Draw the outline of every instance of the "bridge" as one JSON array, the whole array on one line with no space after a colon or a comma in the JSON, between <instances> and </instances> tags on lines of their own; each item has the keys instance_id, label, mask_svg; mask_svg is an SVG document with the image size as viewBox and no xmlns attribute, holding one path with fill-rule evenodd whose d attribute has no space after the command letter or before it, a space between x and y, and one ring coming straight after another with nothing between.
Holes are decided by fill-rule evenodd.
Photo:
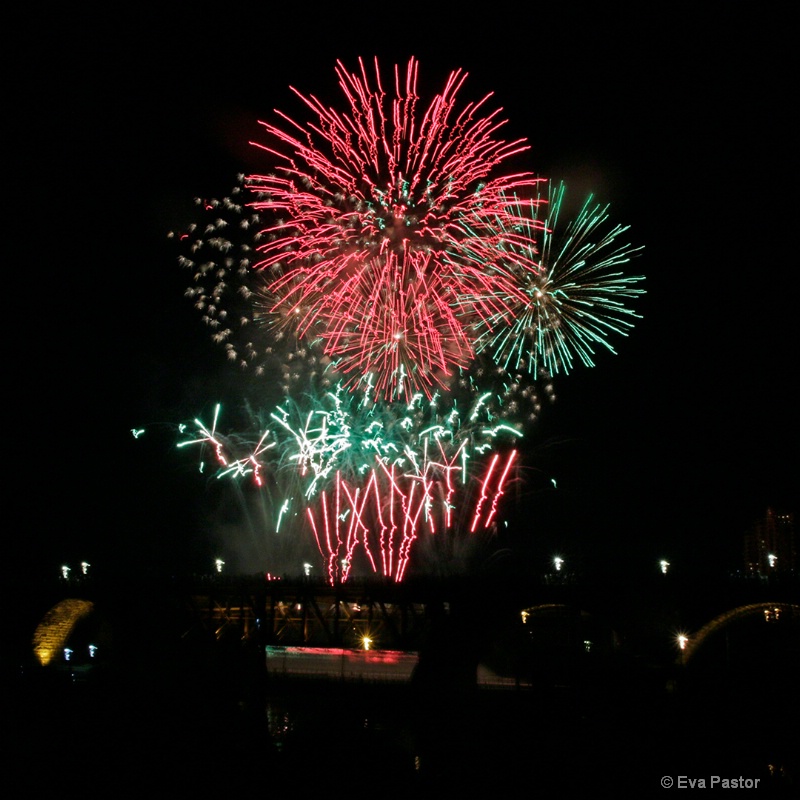
<instances>
[{"instance_id":1,"label":"bridge","mask_svg":"<svg viewBox=\"0 0 800 800\"><path fill-rule=\"evenodd\" d=\"M411 580L401 583L368 580L332 585L304 578L269 579L265 576L199 576L162 582L133 579L58 581L36 595L37 610L27 636L40 664L48 663L74 640L75 660L86 660L90 645L100 656L111 640L119 653L126 638L136 638L144 648L158 641L238 642L260 648L277 647L428 652L443 651L477 653L505 675L518 671L520 659L557 666L588 655L595 663L623 653L668 664L692 662L708 641L750 618L794 629L800 624L798 581L794 578L770 581L723 576L686 579L660 574L641 579L552 574L518 581L480 575L446 580Z\"/></svg>"},{"instance_id":2,"label":"bridge","mask_svg":"<svg viewBox=\"0 0 800 800\"><path fill-rule=\"evenodd\" d=\"M5 637L2 662L15 668L5 683L15 697L14 738L36 753L47 740L41 721L77 754L102 752L106 739L137 760L108 755L115 774L127 776L132 763L160 763L183 742L180 771L189 763L205 783L223 761L230 773L266 775L277 763L300 785L306 773L342 777L351 785L353 770L342 771L342 755L357 754L356 769L387 763L359 744L338 748L336 742L363 742L354 735L384 702L392 715L376 719L398 726L407 742L406 713L413 710L413 752L422 765L439 763L432 746L447 746L446 759L460 776L467 761L513 775L556 775L618 769L640 787L690 763L708 764L706 774L732 774L744 763L758 777L768 765L774 780L796 783L800 607L797 581L753 581L724 576L691 578L656 574L648 576L542 575L508 580L488 575L450 581L368 582L331 586L312 581L217 575L159 581L119 576L1 587L17 653ZM154 745L143 751L139 732L113 735L115 723L138 717L143 706ZM292 756L288 762L263 760L276 740ZM377 662L367 661L366 637L379 652ZM480 673L485 667L504 680L485 683ZM676 636L687 634L689 650L679 651ZM299 730L308 731L292 745L292 724ZM45 668L39 658L48 647L52 659ZM263 733L266 708L270 734Z\"/></svg>"}]
</instances>

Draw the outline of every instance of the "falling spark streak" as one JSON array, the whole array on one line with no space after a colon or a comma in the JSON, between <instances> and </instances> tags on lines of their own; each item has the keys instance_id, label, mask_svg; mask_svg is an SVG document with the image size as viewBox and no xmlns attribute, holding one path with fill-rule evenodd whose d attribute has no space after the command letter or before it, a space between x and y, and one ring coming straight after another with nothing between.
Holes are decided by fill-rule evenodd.
<instances>
[{"instance_id":1,"label":"falling spark streak","mask_svg":"<svg viewBox=\"0 0 800 800\"><path fill-rule=\"evenodd\" d=\"M495 454L492 459L481 486L481 494L476 506L471 527L469 532L474 533L479 522L481 509L487 498L487 486L500 455Z\"/></svg>"},{"instance_id":2,"label":"falling spark streak","mask_svg":"<svg viewBox=\"0 0 800 800\"><path fill-rule=\"evenodd\" d=\"M490 527L496 513L499 500L504 493L504 486L511 466L516 456L516 451L512 450L506 462L506 465L501 476L494 494L490 511L484 524L485 529Z\"/></svg>"}]
</instances>

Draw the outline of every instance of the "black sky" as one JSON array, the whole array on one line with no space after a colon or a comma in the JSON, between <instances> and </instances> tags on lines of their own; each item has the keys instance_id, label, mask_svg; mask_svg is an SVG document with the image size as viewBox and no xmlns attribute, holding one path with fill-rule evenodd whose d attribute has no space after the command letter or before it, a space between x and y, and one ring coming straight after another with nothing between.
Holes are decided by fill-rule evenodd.
<instances>
[{"instance_id":1,"label":"black sky","mask_svg":"<svg viewBox=\"0 0 800 800\"><path fill-rule=\"evenodd\" d=\"M13 524L7 535L30 563L97 561L182 565L204 562L212 548L198 518L204 500L187 474L193 469L165 436L134 444L130 428L171 424L208 411L221 395L236 393L236 379L181 293L188 279L178 268L166 233L187 221L193 196L227 193L238 171L258 170L260 155L247 144L273 109L298 110L288 86L337 102L335 62L377 57L384 68L418 57L421 89L434 92L453 68L469 71L463 99L477 99L492 90L508 121L506 136L527 136L532 146L523 166L546 177L565 180L575 196L593 190L645 250L634 268L646 275L647 295L636 304L643 317L629 338L614 341L619 353L556 382L558 397L531 436L527 463L533 477L520 536L543 558L556 547L582 558L628 558L636 568L650 569L661 556L683 564L737 559L743 532L770 507L797 512L796 323L796 128L791 120L797 66L788 7L770 6L758 17L730 5L647 4L634 11L605 5L588 14L582 4L535 5L490 3L474 14L458 7L337 6L318 14L308 6L234 3L138 4L127 9L38 6L33 18L11 20L22 47L7 71L6 109L12 136L10 174L21 183L9 193L12 290L4 297L14 323L7 337L10 415ZM537 492L535 476L557 477L558 493Z\"/></svg>"}]
</instances>

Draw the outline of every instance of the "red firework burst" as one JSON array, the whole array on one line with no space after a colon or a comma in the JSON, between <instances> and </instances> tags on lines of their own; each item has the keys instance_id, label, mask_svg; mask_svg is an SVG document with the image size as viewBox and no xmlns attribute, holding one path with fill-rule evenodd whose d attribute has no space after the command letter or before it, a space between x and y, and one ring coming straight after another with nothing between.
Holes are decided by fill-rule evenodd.
<instances>
[{"instance_id":1,"label":"red firework burst","mask_svg":"<svg viewBox=\"0 0 800 800\"><path fill-rule=\"evenodd\" d=\"M438 387L445 387L453 368L467 366L475 352L466 332L475 321L503 318L504 304L519 294L519 278L495 256L506 247L502 237L530 235L530 221L518 220L516 199L540 180L528 172L493 176L505 160L528 149L524 139L507 142L496 137L501 109L485 113L487 99L457 107L456 97L467 76L461 69L451 73L442 92L421 110L417 90L418 61L411 58L404 73L395 65L393 97L385 92L376 59L374 79L369 78L362 61L358 73L349 73L339 61L335 70L350 109L340 112L292 89L317 119L303 125L276 111L289 127L288 131L262 121L274 144L255 144L279 159L275 174L250 176L246 184L259 195L253 207L271 212L274 221L265 231L257 267L266 276L270 310L276 320L291 320L299 336L323 340L326 354L336 361L352 387L367 380L378 398L390 399L421 391L429 396Z\"/></svg>"}]
</instances>

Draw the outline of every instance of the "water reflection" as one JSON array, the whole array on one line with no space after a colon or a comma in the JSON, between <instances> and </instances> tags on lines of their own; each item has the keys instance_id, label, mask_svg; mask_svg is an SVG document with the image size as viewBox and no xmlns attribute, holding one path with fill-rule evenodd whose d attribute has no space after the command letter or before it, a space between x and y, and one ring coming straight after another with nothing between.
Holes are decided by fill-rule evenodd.
<instances>
[{"instance_id":1,"label":"water reflection","mask_svg":"<svg viewBox=\"0 0 800 800\"><path fill-rule=\"evenodd\" d=\"M364 780L387 796L407 797L415 790L445 791L468 784L472 795L479 792L518 791L520 785L539 791L596 792L601 789L638 790L644 797L663 775L741 775L761 781L760 786L778 791L797 789L797 733L788 707L771 713L751 714L743 702L700 703L692 694L669 693L663 683L659 688L608 683L605 687L545 686L520 689L454 688L432 691L415 686L349 686L317 683L287 685L268 694L265 705L270 740L278 754L276 764L286 779L322 789L350 786Z\"/></svg>"},{"instance_id":2,"label":"water reflection","mask_svg":"<svg viewBox=\"0 0 800 800\"><path fill-rule=\"evenodd\" d=\"M402 796L417 785L418 754L415 750L414 732L409 712L407 689L392 686L344 685L333 682L315 680L285 684L267 695L265 712L270 740L277 753L280 770L286 779L299 781L308 788L330 789L345 786L354 787L358 781L367 781L374 786L387 784L382 796Z\"/></svg>"}]
</instances>

